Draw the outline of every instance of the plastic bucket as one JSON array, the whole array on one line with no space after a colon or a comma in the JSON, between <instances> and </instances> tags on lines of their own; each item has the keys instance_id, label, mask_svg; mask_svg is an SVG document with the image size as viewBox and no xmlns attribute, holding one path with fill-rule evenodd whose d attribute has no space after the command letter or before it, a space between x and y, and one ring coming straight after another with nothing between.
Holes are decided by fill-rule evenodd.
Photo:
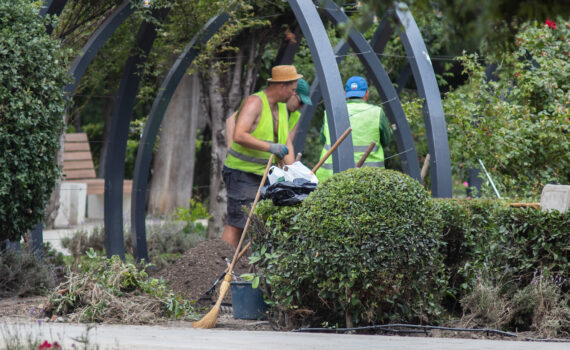
<instances>
[{"instance_id":1,"label":"plastic bucket","mask_svg":"<svg viewBox=\"0 0 570 350\"><path fill-rule=\"evenodd\" d=\"M265 312L267 309L267 305L263 298L263 292L257 288L256 289L252 288L251 282L232 281L230 285L233 313L235 319L242 319L255 320L265 318Z\"/></svg>"}]
</instances>

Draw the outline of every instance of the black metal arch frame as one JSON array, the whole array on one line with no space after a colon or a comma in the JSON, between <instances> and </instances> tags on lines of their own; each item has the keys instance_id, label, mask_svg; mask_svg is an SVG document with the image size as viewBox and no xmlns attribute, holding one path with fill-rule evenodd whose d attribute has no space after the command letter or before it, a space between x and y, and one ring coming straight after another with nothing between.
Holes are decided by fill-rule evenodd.
<instances>
[{"instance_id":1,"label":"black metal arch frame","mask_svg":"<svg viewBox=\"0 0 570 350\"><path fill-rule=\"evenodd\" d=\"M133 190L131 196L131 234L133 245L133 252L138 260L144 259L149 261L146 239L145 218L145 209L148 177L152 156L153 149L160 126L169 103L175 91L189 66L201 50L201 46L207 42L229 18L228 14L224 13L209 20L200 31L191 40L177 59L162 84L158 94L154 101L145 126L136 159L133 180Z\"/></svg>"},{"instance_id":2,"label":"black metal arch frame","mask_svg":"<svg viewBox=\"0 0 570 350\"><path fill-rule=\"evenodd\" d=\"M415 147L410 147L411 134L396 93L374 51L381 51L393 29L384 20L371 45L355 30L349 34L348 43L341 43L333 51L320 16L312 0L288 0L308 45L315 64L317 76L311 88L311 99L317 103L322 95L327 113L331 141L335 142L350 125L337 62L340 56L348 51L349 45L357 52L361 53L361 59L386 104L387 115L398 129L396 138L399 150L405 154L402 158L404 169L412 176L419 179L419 168L415 154ZM105 243L108 257L117 254L124 259L122 198L123 190L125 153L130 121L140 80L140 72L156 37L156 29L153 23L143 22L136 37L135 45L125 65L113 114L106 161L104 205ZM151 109L137 157L133 182L131 219L133 245L137 259L148 259L144 224L147 181L153 147L164 113L173 94L188 66L200 51L201 47L230 17L226 14L222 14L211 19L190 42L174 64L164 81ZM439 93L431 65L427 67L425 62L417 62L418 52L427 52L410 12L397 9L395 13L405 29L401 34L418 87L421 96L426 98L426 127L429 119L428 135L439 136L443 129L443 140L429 140L429 145L432 156L432 194L440 197L451 196L451 174L446 178L445 169L449 167L449 149L441 150L447 146L447 137ZM81 55L73 62L70 72L75 79L64 91L71 94L93 58L109 37L133 11L128 0L117 8L86 44ZM349 136L333 154L333 171L338 172L354 167L352 140ZM46 0L41 15L48 13L59 14L65 5L66 0ZM328 1L326 16L336 24L348 20L340 11L331 10L334 2ZM302 117L296 139L302 147L310 119ZM286 47L279 56L282 62L292 60L297 47ZM168 10L153 10L154 17L161 21L166 17ZM437 101L428 101L434 98L437 91ZM448 184L449 192L444 191Z\"/></svg>"}]
</instances>

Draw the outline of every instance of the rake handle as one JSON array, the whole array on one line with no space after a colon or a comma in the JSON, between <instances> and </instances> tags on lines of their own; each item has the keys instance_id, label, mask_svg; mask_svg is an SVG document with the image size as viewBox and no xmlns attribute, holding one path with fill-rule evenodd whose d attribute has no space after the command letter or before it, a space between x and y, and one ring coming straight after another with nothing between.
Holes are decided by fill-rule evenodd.
<instances>
[{"instance_id":1,"label":"rake handle","mask_svg":"<svg viewBox=\"0 0 570 350\"><path fill-rule=\"evenodd\" d=\"M249 242L245 249L244 247L243 253L240 253L240 249L244 239L252 217L254 211L261 194L261 190L267 178L269 170L273 162L274 155L272 154L269 159L263 176L250 211L239 241L235 251L234 256L230 265L228 268L226 273L229 273L230 275L238 259L238 255L241 257L245 251L249 246Z\"/></svg>"},{"instance_id":2,"label":"rake handle","mask_svg":"<svg viewBox=\"0 0 570 350\"><path fill-rule=\"evenodd\" d=\"M229 267L230 266L228 266L225 271L220 274L208 291L207 290L204 294L208 295L212 293L216 285L224 278L228 271ZM245 253L250 246L251 245L251 241L249 241L246 245L239 253L237 257L237 261L241 260L240 259Z\"/></svg>"},{"instance_id":3,"label":"rake handle","mask_svg":"<svg viewBox=\"0 0 570 350\"><path fill-rule=\"evenodd\" d=\"M371 142L367 149L356 165L356 168L360 168L365 162L369 155L372 151L376 145L375 141Z\"/></svg>"},{"instance_id":4,"label":"rake handle","mask_svg":"<svg viewBox=\"0 0 570 350\"><path fill-rule=\"evenodd\" d=\"M350 126L340 137L333 145L330 149L323 157L315 166L311 171L311 175L313 175L336 149L344 140L350 133L353 130Z\"/></svg>"}]
</instances>

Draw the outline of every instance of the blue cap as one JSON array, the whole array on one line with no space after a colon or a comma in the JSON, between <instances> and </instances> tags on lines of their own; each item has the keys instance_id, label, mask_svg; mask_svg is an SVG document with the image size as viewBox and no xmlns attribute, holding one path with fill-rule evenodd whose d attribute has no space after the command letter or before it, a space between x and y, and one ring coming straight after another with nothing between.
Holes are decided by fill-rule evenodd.
<instances>
[{"instance_id":1,"label":"blue cap","mask_svg":"<svg viewBox=\"0 0 570 350\"><path fill-rule=\"evenodd\" d=\"M368 86L366 81L363 77L357 76L353 76L347 80L345 87L345 91L346 93L345 97L348 98L353 97L357 97L361 98L365 96L367 89L368 91Z\"/></svg>"}]
</instances>

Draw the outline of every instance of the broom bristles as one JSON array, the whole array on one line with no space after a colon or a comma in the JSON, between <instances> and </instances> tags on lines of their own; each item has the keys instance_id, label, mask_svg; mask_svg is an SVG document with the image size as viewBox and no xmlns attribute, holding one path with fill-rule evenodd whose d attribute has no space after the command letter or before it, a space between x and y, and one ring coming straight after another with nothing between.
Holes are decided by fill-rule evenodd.
<instances>
[{"instance_id":1,"label":"broom bristles","mask_svg":"<svg viewBox=\"0 0 570 350\"><path fill-rule=\"evenodd\" d=\"M231 275L230 271L225 277L221 285L218 299L216 303L212 309L200 320L192 323L193 327L196 328L207 329L214 328L216 324L221 304L224 297L230 287Z\"/></svg>"}]
</instances>

